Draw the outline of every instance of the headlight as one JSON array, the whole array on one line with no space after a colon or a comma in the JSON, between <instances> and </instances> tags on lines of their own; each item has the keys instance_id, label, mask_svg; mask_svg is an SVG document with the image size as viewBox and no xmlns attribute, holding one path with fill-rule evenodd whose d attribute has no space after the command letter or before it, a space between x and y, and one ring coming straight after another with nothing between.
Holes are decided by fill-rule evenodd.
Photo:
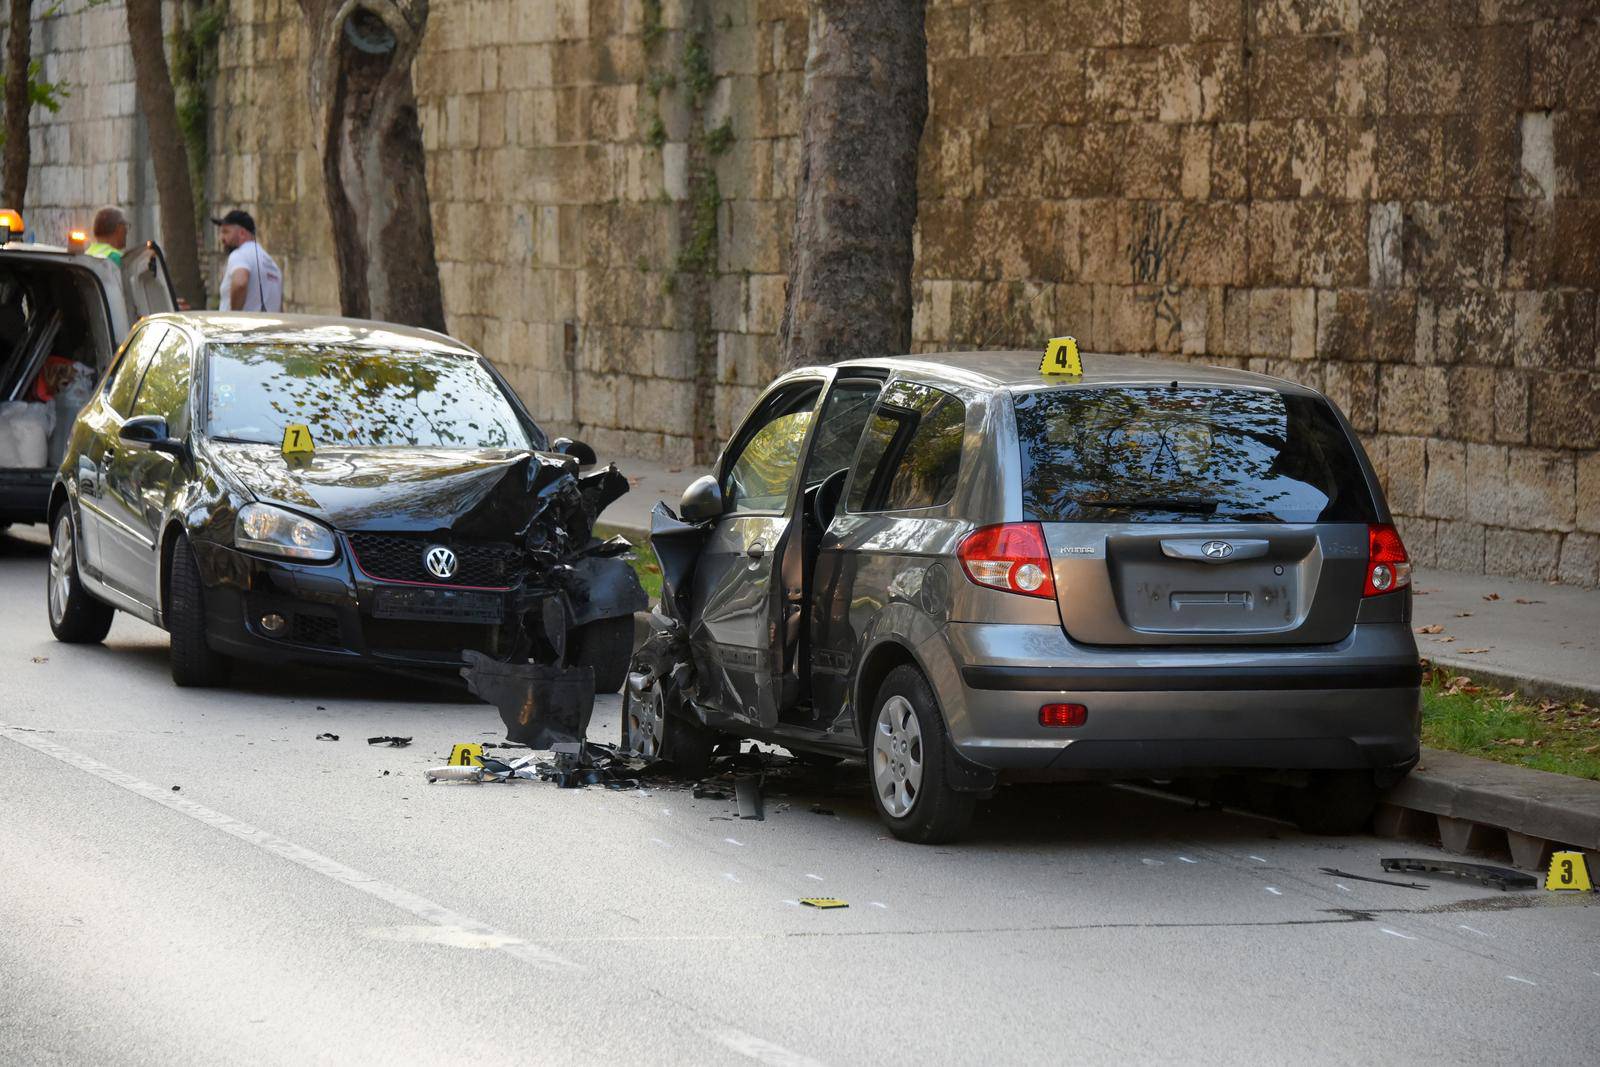
<instances>
[{"instance_id":1,"label":"headlight","mask_svg":"<svg viewBox=\"0 0 1600 1067\"><path fill-rule=\"evenodd\" d=\"M333 532L321 523L274 506L252 502L239 509L235 526L235 544L238 548L268 554L310 560L329 560L336 555L336 544Z\"/></svg>"}]
</instances>

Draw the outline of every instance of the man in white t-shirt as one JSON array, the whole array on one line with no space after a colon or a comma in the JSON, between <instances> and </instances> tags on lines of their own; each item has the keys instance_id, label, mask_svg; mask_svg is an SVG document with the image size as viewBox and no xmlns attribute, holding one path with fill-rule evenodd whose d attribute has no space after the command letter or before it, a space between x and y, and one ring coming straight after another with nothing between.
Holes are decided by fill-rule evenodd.
<instances>
[{"instance_id":1,"label":"man in white t-shirt","mask_svg":"<svg viewBox=\"0 0 1600 1067\"><path fill-rule=\"evenodd\" d=\"M256 239L256 225L252 216L243 210L235 209L212 221L219 226L221 244L228 257L219 286L220 309L227 310L282 312L283 279L281 269Z\"/></svg>"}]
</instances>

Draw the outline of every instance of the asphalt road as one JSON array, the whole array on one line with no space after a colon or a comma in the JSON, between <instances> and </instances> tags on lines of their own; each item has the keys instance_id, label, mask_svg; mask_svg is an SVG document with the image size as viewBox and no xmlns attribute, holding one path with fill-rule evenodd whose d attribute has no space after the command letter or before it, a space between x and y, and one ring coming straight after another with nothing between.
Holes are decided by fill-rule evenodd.
<instances>
[{"instance_id":1,"label":"asphalt road","mask_svg":"<svg viewBox=\"0 0 1600 1067\"><path fill-rule=\"evenodd\" d=\"M1581 1061L1600 1047L1600 909L1585 899L1439 883L1422 892L1325 876L1322 865L1380 877L1379 855L1429 850L1365 838L1311 839L1275 822L1105 786L1013 791L987 806L969 844L925 849L886 838L852 774L769 783L766 821L736 821L732 801L694 799L682 788L561 790L544 783L426 785L421 774L457 741L500 739L496 712L445 691L367 675L248 669L223 691L176 690L167 678L165 634L120 616L104 648L56 644L44 619L45 539L37 528L0 537L0 1038L0 1062L187 1063L593 1061L802 1064L1035 1061ZM616 737L616 698L596 709L599 737ZM811 895L844 898L850 907L820 912L796 902ZM368 747L374 734L414 735L410 749Z\"/></svg>"}]
</instances>

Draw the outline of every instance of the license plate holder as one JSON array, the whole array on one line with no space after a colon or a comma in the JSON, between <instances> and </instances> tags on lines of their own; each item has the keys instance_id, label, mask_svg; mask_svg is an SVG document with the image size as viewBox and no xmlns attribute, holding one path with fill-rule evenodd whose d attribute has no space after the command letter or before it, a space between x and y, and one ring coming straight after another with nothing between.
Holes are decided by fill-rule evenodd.
<instances>
[{"instance_id":1,"label":"license plate holder","mask_svg":"<svg viewBox=\"0 0 1600 1067\"><path fill-rule=\"evenodd\" d=\"M421 621L440 621L497 625L505 621L506 600L503 593L428 587L381 588L376 591L373 612L374 618Z\"/></svg>"}]
</instances>

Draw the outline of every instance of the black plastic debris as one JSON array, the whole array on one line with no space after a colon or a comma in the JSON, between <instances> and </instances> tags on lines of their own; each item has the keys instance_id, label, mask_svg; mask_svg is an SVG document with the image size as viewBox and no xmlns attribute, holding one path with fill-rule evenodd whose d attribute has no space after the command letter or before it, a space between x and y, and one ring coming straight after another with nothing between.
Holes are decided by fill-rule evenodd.
<instances>
[{"instance_id":1,"label":"black plastic debris","mask_svg":"<svg viewBox=\"0 0 1600 1067\"><path fill-rule=\"evenodd\" d=\"M498 708L509 740L537 749L549 749L558 744L584 741L594 704L594 670L591 666L564 667L541 663L505 663L478 652L466 651L462 654L469 665L460 671L472 694Z\"/></svg>"},{"instance_id":2,"label":"black plastic debris","mask_svg":"<svg viewBox=\"0 0 1600 1067\"><path fill-rule=\"evenodd\" d=\"M834 810L815 803L810 809L810 813L826 816L835 816L836 814Z\"/></svg>"},{"instance_id":3,"label":"black plastic debris","mask_svg":"<svg viewBox=\"0 0 1600 1067\"><path fill-rule=\"evenodd\" d=\"M340 740L339 735L328 732L323 732L325 733L318 734L315 739L321 741L327 741L336 742Z\"/></svg>"},{"instance_id":4,"label":"black plastic debris","mask_svg":"<svg viewBox=\"0 0 1600 1067\"><path fill-rule=\"evenodd\" d=\"M387 745L391 747L401 748L409 746L414 738L410 737L387 736L368 737L367 741L368 745Z\"/></svg>"},{"instance_id":5,"label":"black plastic debris","mask_svg":"<svg viewBox=\"0 0 1600 1067\"><path fill-rule=\"evenodd\" d=\"M1378 884L1424 891L1428 889L1427 885L1410 882L1401 882L1364 876L1347 872L1331 867L1320 867L1319 871L1331 876Z\"/></svg>"},{"instance_id":6,"label":"black plastic debris","mask_svg":"<svg viewBox=\"0 0 1600 1067\"><path fill-rule=\"evenodd\" d=\"M695 782L691 790L691 794L694 799L714 799L723 800L730 799L731 794L710 781Z\"/></svg>"},{"instance_id":7,"label":"black plastic debris","mask_svg":"<svg viewBox=\"0 0 1600 1067\"><path fill-rule=\"evenodd\" d=\"M764 821L764 813L761 775L743 775L735 778L735 793L738 806L739 818L745 820Z\"/></svg>"},{"instance_id":8,"label":"black plastic debris","mask_svg":"<svg viewBox=\"0 0 1600 1067\"><path fill-rule=\"evenodd\" d=\"M1538 887L1538 880L1534 876L1509 868L1499 866L1458 861L1400 857L1390 857L1379 860L1383 870L1392 872L1440 873L1468 879L1488 887L1498 888L1503 891L1514 889L1530 889Z\"/></svg>"},{"instance_id":9,"label":"black plastic debris","mask_svg":"<svg viewBox=\"0 0 1600 1067\"><path fill-rule=\"evenodd\" d=\"M170 788L172 792L179 792L182 788L178 785L174 785Z\"/></svg>"}]
</instances>

